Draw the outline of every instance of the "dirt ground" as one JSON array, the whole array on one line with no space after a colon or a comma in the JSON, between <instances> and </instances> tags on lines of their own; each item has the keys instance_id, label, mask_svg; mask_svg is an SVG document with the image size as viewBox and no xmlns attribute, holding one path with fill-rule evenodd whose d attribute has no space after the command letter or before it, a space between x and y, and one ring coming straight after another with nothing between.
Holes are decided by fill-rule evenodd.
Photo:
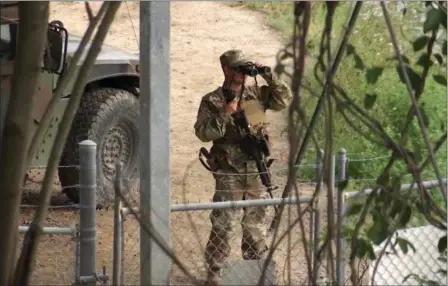
<instances>
[{"instance_id":1,"label":"dirt ground","mask_svg":"<svg viewBox=\"0 0 448 286\"><path fill-rule=\"evenodd\" d=\"M195 136L193 127L201 97L221 84L223 79L222 72L219 65L219 55L228 49L239 48L244 50L257 61L274 67L276 54L283 46L280 36L269 28L261 14L241 8L233 8L224 3L210 2L182 2L171 2L171 147L171 183L172 203L188 201L193 202L208 201L212 198L214 183L212 177L200 164L196 157L200 147L210 145L201 143ZM45 236L39 249L39 256L32 284L70 284L73 280L74 255L68 254L76 251L71 237ZM203 266L202 252L209 230L208 212L193 212L191 220L183 213L173 213L173 244L176 250L184 250L180 255L186 259L190 269L200 272ZM139 13L138 2L123 2L106 40L107 44L133 52L138 52L139 23ZM274 183L282 186L285 178L284 164L288 153L288 145L285 138L280 137L285 120L285 112L275 113L268 113L271 124L268 128L273 142L272 157L277 159L273 166ZM69 32L81 36L87 27L87 18L83 2L52 2L50 18L62 20ZM105 265L108 273L112 274L112 254L113 226L112 211L102 210L97 213L98 239L97 268L100 272ZM137 225L130 219L126 221L125 252L125 276L127 284L138 283L139 246ZM302 284L307 265L297 235L294 248L291 268L294 284ZM78 223L78 211L56 210L49 212L46 226L69 226ZM277 279L284 279L284 263L286 252L283 247L275 257L282 262L277 267ZM31 219L33 211L28 209L22 211L24 222ZM239 238L235 239L234 253L238 256ZM186 182L187 188L183 189L183 177L187 171L188 177ZM194 233L190 224L193 220L199 234ZM101 2L90 3L96 12ZM283 284L285 280L279 280L279 284ZM281 192L281 186L277 192Z\"/></svg>"}]
</instances>

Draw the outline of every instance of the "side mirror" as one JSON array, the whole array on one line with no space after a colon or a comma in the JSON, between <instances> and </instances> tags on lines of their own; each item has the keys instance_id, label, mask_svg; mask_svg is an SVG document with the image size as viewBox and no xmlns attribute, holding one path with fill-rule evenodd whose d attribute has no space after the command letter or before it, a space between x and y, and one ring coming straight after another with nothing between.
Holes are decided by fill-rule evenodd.
<instances>
[{"instance_id":1,"label":"side mirror","mask_svg":"<svg viewBox=\"0 0 448 286\"><path fill-rule=\"evenodd\" d=\"M65 68L66 64L67 47L68 37L68 32L63 26L62 22L58 21L54 21L49 24L47 34L47 43L44 54L43 65L44 69L57 74L62 74Z\"/></svg>"}]
</instances>

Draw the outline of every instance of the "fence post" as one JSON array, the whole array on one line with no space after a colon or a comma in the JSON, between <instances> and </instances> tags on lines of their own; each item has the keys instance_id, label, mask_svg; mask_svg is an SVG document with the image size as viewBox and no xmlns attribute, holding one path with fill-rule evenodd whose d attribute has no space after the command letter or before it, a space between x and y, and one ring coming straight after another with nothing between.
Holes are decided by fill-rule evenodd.
<instances>
[{"instance_id":1,"label":"fence post","mask_svg":"<svg viewBox=\"0 0 448 286\"><path fill-rule=\"evenodd\" d=\"M327 209L328 211L331 202L333 206L333 213L327 216L333 215L333 219L332 223L338 223L334 219L337 215L337 208L334 208L335 194L335 175L336 171L335 166L335 155L332 151L330 158L328 167L329 171L328 185L327 186L328 190L327 194L332 194L332 197L327 196ZM326 279L331 281L331 285L333 285L335 281L333 279L336 269L332 267L334 261L330 261L331 256L327 254L327 275ZM330 234L332 235L328 234L329 238L329 243L333 243L336 239L334 233Z\"/></svg>"},{"instance_id":2,"label":"fence post","mask_svg":"<svg viewBox=\"0 0 448 286\"><path fill-rule=\"evenodd\" d=\"M77 225L77 230L75 238L76 245L75 246L75 266L74 277L75 285L78 285L80 274L80 242L79 225Z\"/></svg>"},{"instance_id":3,"label":"fence post","mask_svg":"<svg viewBox=\"0 0 448 286\"><path fill-rule=\"evenodd\" d=\"M123 235L122 217L121 212L122 206L122 202L119 196L115 193L114 217L114 227L113 250L113 280L112 285L122 285L122 266L123 268L122 262L123 238L122 233Z\"/></svg>"},{"instance_id":4,"label":"fence post","mask_svg":"<svg viewBox=\"0 0 448 286\"><path fill-rule=\"evenodd\" d=\"M323 184L323 176L322 172L323 170L323 164L324 152L322 149L317 152L316 161L316 174L317 190L316 199L314 203L314 233L313 252L314 250L313 257L313 278L312 285L317 285L317 276L319 272L318 269L319 262L317 256L319 248L320 236L320 217L319 202L321 195L321 191Z\"/></svg>"},{"instance_id":5,"label":"fence post","mask_svg":"<svg viewBox=\"0 0 448 286\"><path fill-rule=\"evenodd\" d=\"M170 3L166 1L140 1L140 79L140 134L139 145L140 167L140 213L142 221L155 229L167 246L171 247L171 238L170 201L171 197L170 164L170 137L169 131L170 127ZM140 226L140 285L170 285L171 260L145 230Z\"/></svg>"},{"instance_id":6,"label":"fence post","mask_svg":"<svg viewBox=\"0 0 448 286\"><path fill-rule=\"evenodd\" d=\"M86 277L95 275L96 271L96 198L96 151L97 146L96 143L90 140L86 140L79 143L79 157L80 171L79 175L80 191L80 274L81 277ZM95 282L88 282L87 285L95 285Z\"/></svg>"},{"instance_id":7,"label":"fence post","mask_svg":"<svg viewBox=\"0 0 448 286\"><path fill-rule=\"evenodd\" d=\"M337 226L337 232L336 255L336 266L337 270L336 277L336 285L344 285L345 277L345 240L343 237L342 230L344 223L345 205L343 189L339 187L340 185L338 183L337 202L338 217ZM338 182L343 182L346 178L346 161L347 163L346 150L341 148L339 152L338 165Z\"/></svg>"},{"instance_id":8,"label":"fence post","mask_svg":"<svg viewBox=\"0 0 448 286\"><path fill-rule=\"evenodd\" d=\"M125 216L122 211L122 209L120 209L121 229L121 234L120 232L121 240L121 246L120 244L121 252L121 263L120 261L121 266L120 281L119 285L124 285L124 281L125 275L124 275L125 251Z\"/></svg>"},{"instance_id":9,"label":"fence post","mask_svg":"<svg viewBox=\"0 0 448 286\"><path fill-rule=\"evenodd\" d=\"M314 207L312 204L309 209L310 218L309 219L309 246L310 244L309 250L310 264L313 270L314 260L314 214ZM310 277L308 277L308 285L311 286L312 286L312 276Z\"/></svg>"}]
</instances>

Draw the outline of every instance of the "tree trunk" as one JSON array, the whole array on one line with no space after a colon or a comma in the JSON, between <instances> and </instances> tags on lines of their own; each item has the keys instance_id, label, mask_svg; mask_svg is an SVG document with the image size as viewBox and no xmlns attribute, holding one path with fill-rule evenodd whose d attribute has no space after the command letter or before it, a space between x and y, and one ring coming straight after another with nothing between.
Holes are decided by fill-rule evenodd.
<instances>
[{"instance_id":1,"label":"tree trunk","mask_svg":"<svg viewBox=\"0 0 448 286\"><path fill-rule=\"evenodd\" d=\"M4 234L0 236L0 285L8 285L13 272L16 259L15 254L17 243L19 215L23 179L26 169L27 152L30 139L31 114L43 57L46 42L49 13L49 2L38 1L19 2L19 14L20 18L17 49L14 73L12 78L10 99L3 131L0 153L0 215L1 219L0 228Z\"/></svg>"},{"instance_id":2,"label":"tree trunk","mask_svg":"<svg viewBox=\"0 0 448 286\"><path fill-rule=\"evenodd\" d=\"M121 2L110 2L89 50L77 76L72 94L63 116L56 136L58 140L51 151L49 161L46 170L41 191L39 195L39 205L37 209L28 231L24 239L23 246L14 278L14 285L29 285L29 278L35 263L37 248L42 231L44 220L47 214L50 201L53 181L64 146L66 140L83 94L88 76L100 51L116 13L120 6Z\"/></svg>"}]
</instances>

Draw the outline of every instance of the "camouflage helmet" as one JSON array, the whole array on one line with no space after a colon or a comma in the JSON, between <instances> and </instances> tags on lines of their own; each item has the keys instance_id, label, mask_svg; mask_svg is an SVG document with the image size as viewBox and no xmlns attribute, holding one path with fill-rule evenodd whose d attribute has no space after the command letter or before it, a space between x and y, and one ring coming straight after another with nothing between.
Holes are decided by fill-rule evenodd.
<instances>
[{"instance_id":1,"label":"camouflage helmet","mask_svg":"<svg viewBox=\"0 0 448 286\"><path fill-rule=\"evenodd\" d=\"M243 64L250 61L246 58L246 56L242 50L232 49L234 50L229 50L223 53L220 57L220 61L222 66L227 66L231 68L237 67L238 65Z\"/></svg>"}]
</instances>

